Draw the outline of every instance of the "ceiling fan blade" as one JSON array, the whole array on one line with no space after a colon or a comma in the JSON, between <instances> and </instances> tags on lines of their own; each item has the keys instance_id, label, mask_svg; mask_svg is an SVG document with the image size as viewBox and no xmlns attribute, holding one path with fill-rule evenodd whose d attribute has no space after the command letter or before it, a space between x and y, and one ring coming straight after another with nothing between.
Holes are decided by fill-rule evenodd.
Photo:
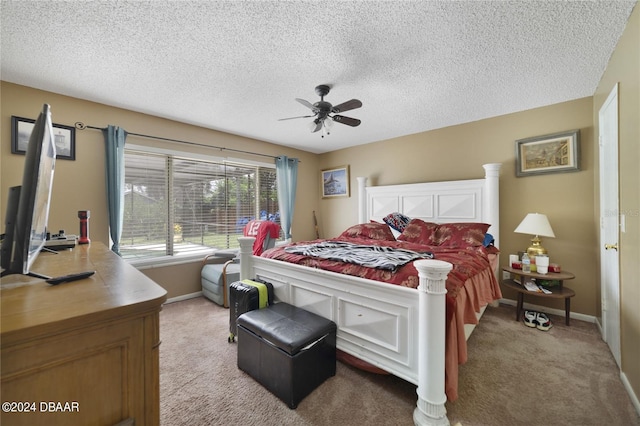
<instances>
[{"instance_id":1,"label":"ceiling fan blade","mask_svg":"<svg viewBox=\"0 0 640 426\"><path fill-rule=\"evenodd\" d=\"M335 115L332 117L333 121L354 127L358 126L361 124L361 120L349 117L339 115Z\"/></svg>"},{"instance_id":2,"label":"ceiling fan blade","mask_svg":"<svg viewBox=\"0 0 640 426\"><path fill-rule=\"evenodd\" d=\"M316 108L309 102L303 99L297 98L295 98L295 100L315 112L317 112L317 108Z\"/></svg>"},{"instance_id":3,"label":"ceiling fan blade","mask_svg":"<svg viewBox=\"0 0 640 426\"><path fill-rule=\"evenodd\" d=\"M288 120L302 118L306 118L313 117L317 114L312 114L314 115L309 115L301 116L291 117L278 119L278 121L283 121Z\"/></svg>"},{"instance_id":4,"label":"ceiling fan blade","mask_svg":"<svg viewBox=\"0 0 640 426\"><path fill-rule=\"evenodd\" d=\"M352 99L343 103L332 107L331 112L334 113L338 113L347 111L362 107L362 102L356 99Z\"/></svg>"}]
</instances>

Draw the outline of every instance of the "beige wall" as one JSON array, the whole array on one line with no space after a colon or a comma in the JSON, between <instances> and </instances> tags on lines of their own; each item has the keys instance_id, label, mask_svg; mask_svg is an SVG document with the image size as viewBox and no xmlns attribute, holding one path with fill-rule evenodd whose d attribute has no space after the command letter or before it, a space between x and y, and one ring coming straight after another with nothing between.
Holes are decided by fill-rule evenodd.
<instances>
[{"instance_id":1,"label":"beige wall","mask_svg":"<svg viewBox=\"0 0 640 426\"><path fill-rule=\"evenodd\" d=\"M640 8L637 4L594 95L593 119L595 127L594 135L598 135L598 112L615 84L619 82L619 167L620 171L619 184L619 194L620 212L626 215L626 231L619 237L620 269L621 341L622 370L637 396L640 394L640 166ZM598 177L596 172L594 187L598 186ZM599 199L596 198L596 211L599 211Z\"/></svg>"},{"instance_id":2,"label":"beige wall","mask_svg":"<svg viewBox=\"0 0 640 426\"><path fill-rule=\"evenodd\" d=\"M283 155L300 158L297 197L298 201L293 220L292 233L301 239L312 239L314 235L312 211L317 209L318 194L319 188L317 184L318 160L317 155L276 145L163 119L151 116L9 83L0 82L0 121L1 125L0 142L0 221L4 225L5 205L9 187L21 184L24 156L11 154L11 116L36 118L44 103L50 104L54 123L71 126L78 122L97 127L104 127L109 124L118 125L131 132L158 136L271 155ZM108 244L108 223L105 192L105 160L103 135L99 130L76 130L76 161L57 160L49 222L50 228L56 231L63 228L69 234L79 234L78 210L91 210L90 235L92 240ZM202 290L199 279L200 263L147 270L145 272L166 289L169 298ZM166 143L129 135L127 144L148 145L170 149L196 151L207 155L220 156L221 150ZM270 158L226 152L225 156L253 161L272 162Z\"/></svg>"},{"instance_id":3,"label":"beige wall","mask_svg":"<svg viewBox=\"0 0 640 426\"><path fill-rule=\"evenodd\" d=\"M576 279L568 285L578 293L572 302L572 311L590 315L596 314L599 301L596 296L597 279L596 274L596 220L593 207L594 153L593 143L592 98L584 98L579 100L446 128L353 148L328 153L321 156L320 167L327 168L342 164L350 164L352 189L357 176L368 176L369 184L378 185L445 180L480 178L484 175L483 163L502 163L500 182L500 234L501 264L507 264L508 254L527 249L531 237L512 232L528 212L546 213L557 238L543 238L543 245L548 251L552 261L561 264L562 268L575 273ZM568 173L523 177L515 177L515 140L580 128L581 140L581 171ZM333 236L357 221L357 198L352 190L352 198L320 200L320 209L324 235ZM550 301L549 306L563 310L562 301ZM515 299L515 294L505 291L505 298Z\"/></svg>"}]
</instances>

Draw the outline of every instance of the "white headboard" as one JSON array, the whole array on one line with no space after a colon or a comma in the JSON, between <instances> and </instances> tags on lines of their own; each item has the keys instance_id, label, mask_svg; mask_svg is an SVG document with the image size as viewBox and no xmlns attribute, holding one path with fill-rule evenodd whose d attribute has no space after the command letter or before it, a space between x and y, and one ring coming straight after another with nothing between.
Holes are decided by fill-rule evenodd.
<instances>
[{"instance_id":1,"label":"white headboard","mask_svg":"<svg viewBox=\"0 0 640 426\"><path fill-rule=\"evenodd\" d=\"M499 179L500 163L483 164L485 171L485 178L481 179L435 182L379 186L366 186L367 177L358 177L359 215L359 223L365 223L372 219L379 222L389 213L399 212L411 218L418 218L428 222L442 223L455 222L479 222L492 224L488 232L494 236L496 246L499 246Z\"/></svg>"}]
</instances>

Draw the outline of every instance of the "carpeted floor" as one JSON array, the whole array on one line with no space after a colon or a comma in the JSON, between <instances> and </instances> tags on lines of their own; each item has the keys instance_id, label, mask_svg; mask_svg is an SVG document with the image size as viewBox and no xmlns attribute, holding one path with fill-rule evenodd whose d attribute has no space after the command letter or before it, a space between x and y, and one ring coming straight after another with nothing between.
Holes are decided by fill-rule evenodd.
<instances>
[{"instance_id":1,"label":"carpeted floor","mask_svg":"<svg viewBox=\"0 0 640 426\"><path fill-rule=\"evenodd\" d=\"M336 376L328 380L302 401L296 410L291 410L236 366L236 345L227 343L229 311L201 297L165 305L161 313L160 382L162 426L239 424L251 425L413 425L412 414L416 401L415 386L393 376L374 375L338 362ZM461 422L462 426L569 425L640 425L640 421L621 382L615 362L594 324L573 320L570 327L566 327L560 318L552 317L555 326L547 332L529 328L514 320L514 306L501 306L488 309L469 341L469 361L460 369L460 399L446 405L451 423Z\"/></svg>"}]
</instances>

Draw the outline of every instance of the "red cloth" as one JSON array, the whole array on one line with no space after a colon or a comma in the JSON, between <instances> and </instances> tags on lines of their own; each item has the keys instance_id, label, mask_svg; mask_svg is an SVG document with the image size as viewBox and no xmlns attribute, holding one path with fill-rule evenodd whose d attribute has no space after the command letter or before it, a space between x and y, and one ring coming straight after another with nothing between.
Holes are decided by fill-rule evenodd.
<instances>
[{"instance_id":1,"label":"red cloth","mask_svg":"<svg viewBox=\"0 0 640 426\"><path fill-rule=\"evenodd\" d=\"M277 239L279 235L280 227L277 223L271 221L253 220L247 223L244 228L244 236L256 237L253 247L253 254L258 256L261 255L264 249L264 243L268 236L273 239Z\"/></svg>"}]
</instances>

